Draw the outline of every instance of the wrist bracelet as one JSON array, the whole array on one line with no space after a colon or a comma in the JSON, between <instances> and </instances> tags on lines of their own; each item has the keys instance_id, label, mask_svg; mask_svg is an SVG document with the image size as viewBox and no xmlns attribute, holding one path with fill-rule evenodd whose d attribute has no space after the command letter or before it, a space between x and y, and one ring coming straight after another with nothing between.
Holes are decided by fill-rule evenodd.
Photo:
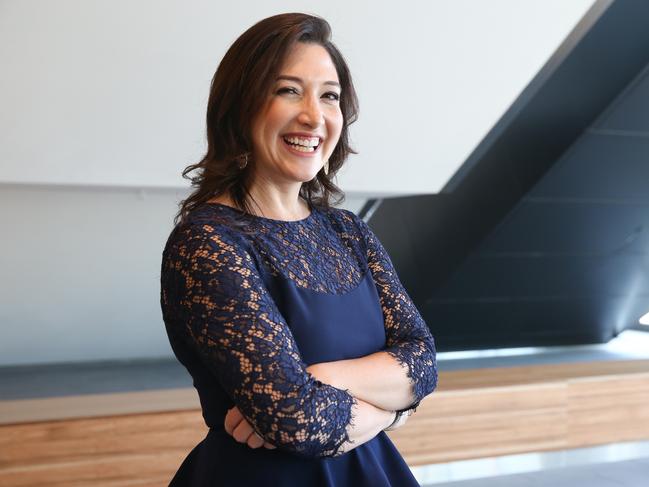
<instances>
[{"instance_id":1,"label":"wrist bracelet","mask_svg":"<svg viewBox=\"0 0 649 487\"><path fill-rule=\"evenodd\" d=\"M395 411L395 418L391 424L386 428L385 427L384 431L389 430L396 424L397 424L403 414L403 411Z\"/></svg>"}]
</instances>

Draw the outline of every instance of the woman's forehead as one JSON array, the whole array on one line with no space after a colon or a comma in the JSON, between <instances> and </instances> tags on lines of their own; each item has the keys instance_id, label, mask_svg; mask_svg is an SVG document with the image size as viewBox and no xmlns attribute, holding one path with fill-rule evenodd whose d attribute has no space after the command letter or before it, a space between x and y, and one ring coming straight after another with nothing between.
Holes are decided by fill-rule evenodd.
<instances>
[{"instance_id":1,"label":"woman's forehead","mask_svg":"<svg viewBox=\"0 0 649 487\"><path fill-rule=\"evenodd\" d=\"M318 44L296 43L289 51L279 72L278 78L297 78L303 81L318 82L323 84L331 82L336 84L339 81L336 68L327 50L322 46ZM295 79L293 81L299 82Z\"/></svg>"}]
</instances>

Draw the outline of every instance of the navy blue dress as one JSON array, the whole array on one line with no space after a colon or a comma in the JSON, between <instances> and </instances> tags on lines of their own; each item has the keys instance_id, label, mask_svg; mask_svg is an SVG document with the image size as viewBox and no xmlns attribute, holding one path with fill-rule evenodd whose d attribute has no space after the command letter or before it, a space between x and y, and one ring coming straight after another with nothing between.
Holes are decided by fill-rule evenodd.
<instances>
[{"instance_id":1,"label":"navy blue dress","mask_svg":"<svg viewBox=\"0 0 649 487\"><path fill-rule=\"evenodd\" d=\"M348 438L347 427L353 423L352 408L356 400L350 393L319 381L304 369L315 363L357 358L382 350L393 355L410 377L416 406L437 384L434 338L398 279L386 251L364 221L346 209L312 207L309 217L296 221L281 221L250 215L221 203L206 203L193 210L186 219L172 230L163 253L161 275L161 304L166 330L174 353L191 375L200 399L204 419L209 429L207 436L189 453L171 482L171 486L392 486L407 487L419 484L385 432L349 451L339 451ZM235 440L224 431L224 416L235 404L256 431L277 449L251 448Z\"/></svg>"}]
</instances>

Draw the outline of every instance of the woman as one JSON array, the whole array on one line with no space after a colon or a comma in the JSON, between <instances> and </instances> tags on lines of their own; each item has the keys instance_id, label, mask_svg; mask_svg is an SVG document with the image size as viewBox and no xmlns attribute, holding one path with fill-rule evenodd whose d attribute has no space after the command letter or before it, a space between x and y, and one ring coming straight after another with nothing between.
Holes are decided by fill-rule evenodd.
<instances>
[{"instance_id":1,"label":"woman","mask_svg":"<svg viewBox=\"0 0 649 487\"><path fill-rule=\"evenodd\" d=\"M184 461L170 485L249 486L410 486L418 483L383 430L399 428L421 399L433 391L437 380L433 337L398 279L387 254L368 226L351 211L330 207L330 198L343 194L332 181L350 152L348 127L357 117L357 99L345 60L330 40L330 27L324 19L304 14L282 14L262 20L242 34L229 49L213 77L207 113L208 150L203 160L182 172L200 171L192 180L195 190L183 203L163 253L161 303L168 337L178 359L192 374L209 432Z\"/></svg>"}]
</instances>

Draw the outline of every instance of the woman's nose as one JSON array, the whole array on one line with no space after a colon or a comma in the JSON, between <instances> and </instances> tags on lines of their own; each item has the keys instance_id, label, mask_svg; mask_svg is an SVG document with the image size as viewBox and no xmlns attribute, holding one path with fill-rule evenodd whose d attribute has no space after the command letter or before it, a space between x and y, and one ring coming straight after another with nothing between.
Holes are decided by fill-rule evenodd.
<instances>
[{"instance_id":1,"label":"woman's nose","mask_svg":"<svg viewBox=\"0 0 649 487\"><path fill-rule=\"evenodd\" d=\"M318 127L324 123L324 113L321 107L318 99L315 99L311 98L305 98L299 118L300 122L311 127Z\"/></svg>"}]
</instances>

